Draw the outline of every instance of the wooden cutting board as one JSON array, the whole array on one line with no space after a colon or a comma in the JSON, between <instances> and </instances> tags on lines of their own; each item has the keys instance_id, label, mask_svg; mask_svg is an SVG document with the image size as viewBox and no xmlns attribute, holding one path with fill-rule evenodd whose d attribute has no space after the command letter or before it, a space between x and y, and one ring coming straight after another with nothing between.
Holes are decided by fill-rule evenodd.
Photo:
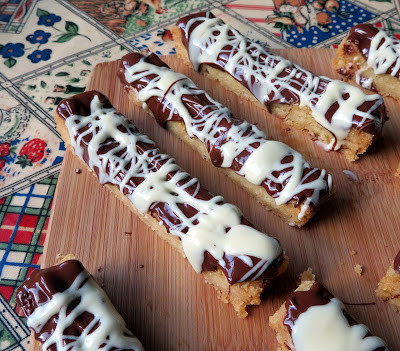
<instances>
[{"instance_id":1,"label":"wooden cutting board","mask_svg":"<svg viewBox=\"0 0 400 351\"><path fill-rule=\"evenodd\" d=\"M390 120L385 127L385 136L375 149L355 163L350 163L337 153L328 153L316 145L306 133L290 129L279 120L263 110L227 91L214 81L206 79L187 67L174 55L164 59L172 68L187 75L219 101L230 107L235 115L257 124L272 139L283 141L304 155L312 165L325 168L334 176L335 196L306 227L300 229L290 227L205 161L194 151L158 125L152 117L130 103L116 76L118 63L106 63L96 66L87 89L96 89L107 95L116 108L134 122L140 130L156 141L162 150L174 156L182 167L199 178L208 189L240 207L248 219L260 229L278 238L291 259L288 273L267 290L261 306L249 308L249 317L244 320L237 318L233 308L219 301L212 286L205 284L186 261L121 204L107 189L101 186L93 175L84 170L81 163L70 151L66 153L53 205L50 225L42 266L46 267L55 264L57 253L73 253L88 269L103 287L132 330L139 338L147 350L276 350L275 335L268 326L268 319L283 302L286 295L295 288L300 273L311 266L319 279L338 297L349 304L346 308L357 320L368 325L373 333L385 339L394 351L400 350L400 314L394 312L387 303L377 300L374 293L379 279L383 276L400 248L400 178L394 176L400 161L400 118L399 105L392 99L386 99ZM335 51L327 49L291 49L274 51L316 73L341 79L331 68L330 61ZM361 277L353 269L357 263L364 265L365 271ZM350 170L357 176L357 180L350 179L342 170ZM351 255L352 250L358 251L356 255ZM75 169L82 169L79 175Z\"/></svg>"}]
</instances>

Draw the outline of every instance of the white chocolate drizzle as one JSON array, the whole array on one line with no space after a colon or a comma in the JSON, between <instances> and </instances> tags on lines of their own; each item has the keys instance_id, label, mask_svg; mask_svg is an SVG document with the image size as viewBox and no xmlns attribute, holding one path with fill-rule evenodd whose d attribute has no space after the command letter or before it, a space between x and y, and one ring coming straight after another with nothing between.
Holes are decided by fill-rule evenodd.
<instances>
[{"instance_id":1,"label":"white chocolate drizzle","mask_svg":"<svg viewBox=\"0 0 400 351\"><path fill-rule=\"evenodd\" d=\"M57 351L93 351L102 350L106 351L115 348L115 350L129 350L142 351L144 349L140 342L126 327L125 321L115 309L106 295L85 269L76 278L72 284L67 290L54 294L50 300L40 304L28 318L27 323L38 335L50 319L58 314L57 322L54 331L48 337L42 346L42 350L45 351L52 345L56 345ZM64 331L71 326L78 317L85 312L89 312L93 315L93 319L79 336L71 335L65 335ZM69 304L78 299L80 299L78 304L70 311L68 311ZM38 295L34 300L39 301ZM94 327L98 324L97 328Z\"/></svg>"},{"instance_id":2,"label":"white chocolate drizzle","mask_svg":"<svg viewBox=\"0 0 400 351\"><path fill-rule=\"evenodd\" d=\"M367 69L362 68L362 69L356 71L355 76L356 83L362 86L363 88L367 89L371 89L372 87L373 81L372 77L370 78L363 77L361 74Z\"/></svg>"},{"instance_id":3,"label":"white chocolate drizzle","mask_svg":"<svg viewBox=\"0 0 400 351\"><path fill-rule=\"evenodd\" d=\"M137 151L137 142L154 145L147 137L132 130L132 124L112 108L104 108L97 95L91 100L91 114L87 116L72 115L66 119L71 141L77 155L83 160L83 149L80 142L87 136L92 136L87 147L89 159L88 165L93 170L97 169L101 183L109 183L117 185L120 189L141 213L147 213L153 203L167 203L182 223L169 227L170 232L181 239L186 256L196 272L201 273L205 251L209 252L219 263L221 267L225 267L224 253L238 257L250 267L254 265L251 256L259 259L256 275L251 278L256 279L283 253L278 241L246 225L241 224L242 214L238 208L223 202L222 196L215 196L208 200L195 198L201 186L198 181L180 168L168 155L162 154L155 148L141 154ZM188 219L180 208L180 203L190 206L198 212ZM99 154L99 149L116 141L118 145L105 153ZM145 179L136 187L132 186L128 181L133 178L141 178ZM152 161L165 161L158 170L152 165ZM197 189L192 196L185 189L189 187ZM176 184L188 178L192 178L182 185ZM126 173L122 180L116 177L122 173ZM127 132L120 131L122 125ZM245 280L249 277L244 276L240 281Z\"/></svg>"},{"instance_id":4,"label":"white chocolate drizzle","mask_svg":"<svg viewBox=\"0 0 400 351\"><path fill-rule=\"evenodd\" d=\"M368 332L368 328L364 325L358 324L351 326L343 313L343 307L341 302L334 297L328 304L315 306L310 307L297 318L292 329L292 338L296 351L320 351L324 350L335 351L373 351L380 347L384 347L388 351L382 339L374 336L366 336Z\"/></svg>"},{"instance_id":5,"label":"white chocolate drizzle","mask_svg":"<svg viewBox=\"0 0 400 351\"><path fill-rule=\"evenodd\" d=\"M391 68L390 76L396 76L400 69L400 41L394 37L388 36L385 31L376 28L380 31L372 38L368 54L367 63L368 67L373 68L375 74L388 74L389 68Z\"/></svg>"},{"instance_id":6,"label":"white chocolate drizzle","mask_svg":"<svg viewBox=\"0 0 400 351\"><path fill-rule=\"evenodd\" d=\"M297 219L303 218L310 204L319 205L321 192L330 192L332 181L331 176L327 174L325 170L312 169L311 173L320 172L314 181L306 181L310 174L303 177L304 170L311 167L301 155L286 145L280 142L267 140L265 134L255 126L245 121L239 121L234 118L229 109L213 99L204 91L200 89L189 78L166 67L159 66L146 61L148 55L141 58L139 62L129 67L125 67L125 79L128 84L149 76L153 77L146 86L138 91L137 97L146 110L146 102L153 97L161 98L164 104L163 109L169 109L171 120L174 113L178 113L184 123L188 136L197 138L206 145L214 145L221 141L221 134L226 140L220 148L222 161L221 168L230 168L236 157L246 150L250 155L240 170L235 172L254 185L261 185L267 178L282 186L283 190L277 193L274 197L277 206L287 203L296 195L310 188L313 194L300 204L302 206ZM183 101L183 95L204 95L210 104L201 108L201 112L193 117ZM221 123L222 119L232 126L227 130ZM283 158L292 156L292 162L282 163ZM278 177L273 174L279 172ZM258 147L253 146L258 142Z\"/></svg>"},{"instance_id":7,"label":"white chocolate drizzle","mask_svg":"<svg viewBox=\"0 0 400 351\"><path fill-rule=\"evenodd\" d=\"M265 104L271 101L279 103L290 103L282 94L283 90L288 90L299 97L301 107L305 106L309 107L315 120L332 134L332 140L326 143L326 149L339 151L354 122L353 116L359 116L361 120L357 125L374 123L377 130L381 130L382 124L381 120L372 114L384 101L378 94L368 95L358 88L344 82L332 80L330 78L317 76L286 60L281 57L271 54L259 44L251 42L232 27L226 24L219 18L196 17L190 19L185 26L184 31L189 34L188 49L189 58L197 71L202 63L217 64L219 55L222 54L229 58L223 69L234 77L238 71L245 79L250 91L261 103ZM338 102L339 107L330 120L326 117L329 109ZM366 112L362 112L359 108L364 102L374 102ZM321 93L321 81L327 86ZM191 28L193 24L197 25L192 31ZM346 100L342 96L347 96Z\"/></svg>"}]
</instances>

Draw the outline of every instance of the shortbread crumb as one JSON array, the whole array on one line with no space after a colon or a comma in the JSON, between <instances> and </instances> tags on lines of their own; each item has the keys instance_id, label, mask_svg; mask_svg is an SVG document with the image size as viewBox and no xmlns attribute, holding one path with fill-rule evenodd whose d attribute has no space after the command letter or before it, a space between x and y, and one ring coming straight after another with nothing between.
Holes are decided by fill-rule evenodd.
<instances>
[{"instance_id":1,"label":"shortbread crumb","mask_svg":"<svg viewBox=\"0 0 400 351\"><path fill-rule=\"evenodd\" d=\"M397 169L397 170L395 174L396 177L400 177L400 162Z\"/></svg>"},{"instance_id":2,"label":"shortbread crumb","mask_svg":"<svg viewBox=\"0 0 400 351\"><path fill-rule=\"evenodd\" d=\"M71 260L76 259L75 255L71 254L67 254L65 255L61 253L58 253L56 256L56 261L60 264L69 260Z\"/></svg>"},{"instance_id":3,"label":"shortbread crumb","mask_svg":"<svg viewBox=\"0 0 400 351\"><path fill-rule=\"evenodd\" d=\"M394 270L393 265L387 270L386 275L380 280L376 294L379 298L385 301L389 301L389 303L392 307L398 311L400 311L400 274Z\"/></svg>"},{"instance_id":4,"label":"shortbread crumb","mask_svg":"<svg viewBox=\"0 0 400 351\"><path fill-rule=\"evenodd\" d=\"M354 268L355 273L359 275L360 276L362 275L364 270L364 266L360 264L357 264Z\"/></svg>"}]
</instances>

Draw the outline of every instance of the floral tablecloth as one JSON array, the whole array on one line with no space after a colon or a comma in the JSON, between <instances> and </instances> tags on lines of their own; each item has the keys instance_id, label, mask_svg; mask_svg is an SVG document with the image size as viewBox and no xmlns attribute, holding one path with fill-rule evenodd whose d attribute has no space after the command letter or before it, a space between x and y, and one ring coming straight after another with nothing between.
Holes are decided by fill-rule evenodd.
<instances>
[{"instance_id":1,"label":"floral tablecloth","mask_svg":"<svg viewBox=\"0 0 400 351\"><path fill-rule=\"evenodd\" d=\"M287 48L336 47L348 30L356 23L372 22L400 38L400 4L398 0L222 0L218 1L200 0L71 0L0 0L0 350L29 350L29 331L15 304L15 291L35 267L39 267L54 194L65 148L52 116L56 106L61 99L83 91L93 68L98 62L116 60L129 51L149 49L159 54L175 54L170 29L179 17L194 11L212 10L215 14L239 29L244 34L266 46Z\"/></svg>"}]
</instances>

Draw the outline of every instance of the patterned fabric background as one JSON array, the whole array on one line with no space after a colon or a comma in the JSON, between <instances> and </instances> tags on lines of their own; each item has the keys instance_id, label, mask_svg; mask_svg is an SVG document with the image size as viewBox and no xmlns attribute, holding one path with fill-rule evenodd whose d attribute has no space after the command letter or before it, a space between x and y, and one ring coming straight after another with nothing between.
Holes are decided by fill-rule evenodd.
<instances>
[{"instance_id":1,"label":"patterned fabric background","mask_svg":"<svg viewBox=\"0 0 400 351\"><path fill-rule=\"evenodd\" d=\"M266 46L287 48L336 47L345 35L347 30L357 23L368 22L374 23L400 38L400 5L398 0L240 0L233 1L186 0L70 0L0 0L0 350L28 350L30 332L16 307L15 300L16 290L34 268L39 266L54 194L65 148L52 116L55 107L61 99L83 91L93 68L98 62L116 60L126 53L136 50L150 49L158 54L175 54L170 29L179 17L194 11L209 10L237 28L244 34Z\"/></svg>"}]
</instances>

